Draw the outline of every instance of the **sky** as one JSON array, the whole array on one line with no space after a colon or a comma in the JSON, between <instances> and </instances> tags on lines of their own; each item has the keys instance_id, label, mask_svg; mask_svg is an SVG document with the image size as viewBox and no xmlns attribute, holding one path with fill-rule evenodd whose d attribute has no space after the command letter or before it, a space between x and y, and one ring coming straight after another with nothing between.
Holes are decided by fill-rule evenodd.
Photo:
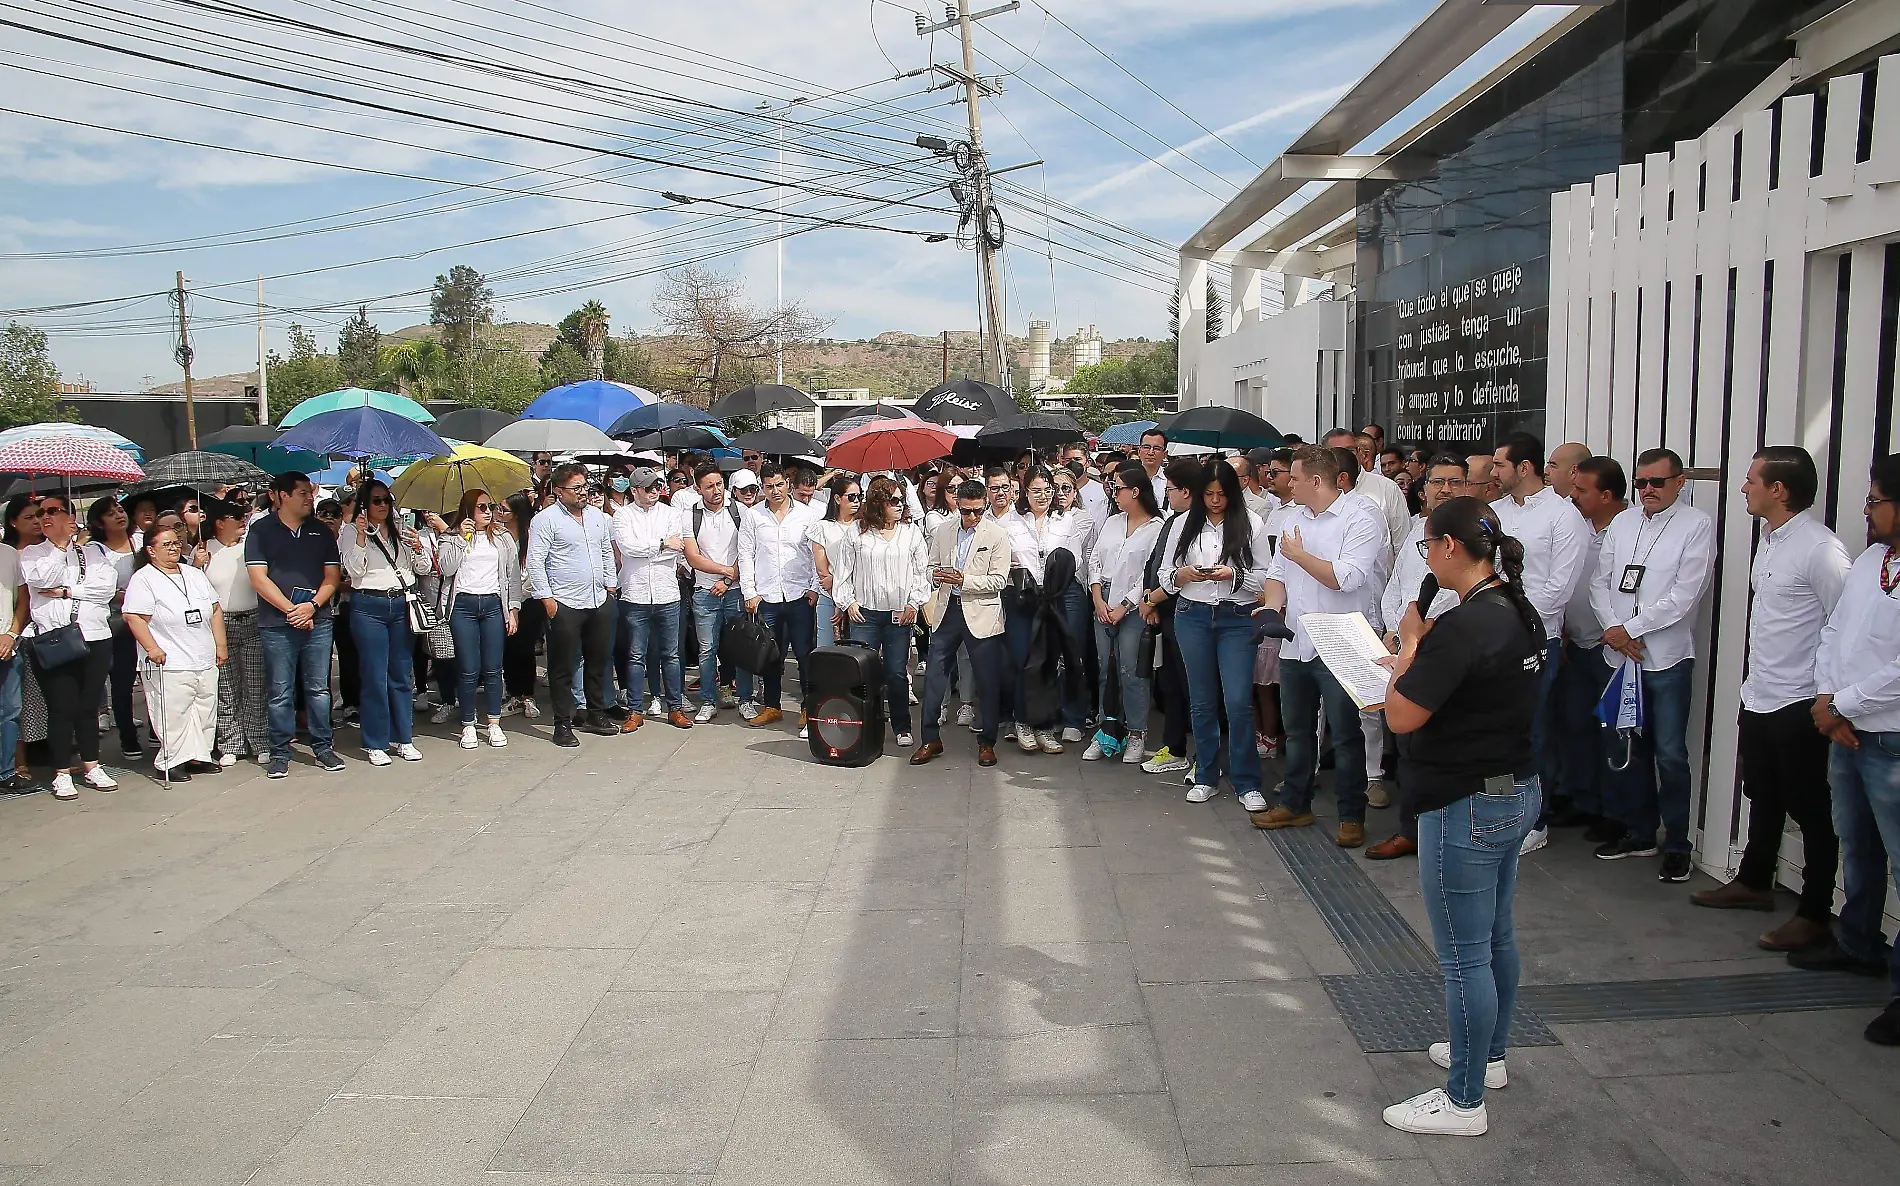
<instances>
[{"instance_id":1,"label":"sky","mask_svg":"<svg viewBox=\"0 0 1900 1186\"><path fill-rule=\"evenodd\" d=\"M827 320L834 338L977 327L976 256L956 241L955 164L914 145L917 134L966 139L965 110L941 75L897 76L960 58L953 32L918 37L910 0L726 0L718 5L509 0L3 0L0 46L0 315L47 330L61 371L107 392L178 380L168 291L183 271L200 376L255 368L260 275L269 348L284 352L292 322L308 326L324 348L359 304L386 332L424 321L433 277L465 263L491 278L499 320L553 322L591 298L608 306L615 332L653 330L652 289L667 268L692 263L742 277L754 302L773 303L782 247L784 296ZM991 168L1042 161L1001 178L1006 326L1015 335L1040 318L1060 337L1092 323L1108 338L1165 335L1175 248L1425 16L1434 0L1030 0L978 24L979 74L1001 76L1002 92L980 104ZM1392 123L1404 127L1564 11L1545 6Z\"/></svg>"}]
</instances>

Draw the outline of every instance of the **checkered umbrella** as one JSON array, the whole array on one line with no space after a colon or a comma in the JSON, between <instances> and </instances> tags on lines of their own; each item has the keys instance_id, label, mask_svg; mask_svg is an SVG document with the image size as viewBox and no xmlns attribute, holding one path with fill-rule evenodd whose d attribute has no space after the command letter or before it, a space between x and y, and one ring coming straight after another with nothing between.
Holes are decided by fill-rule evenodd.
<instances>
[{"instance_id":1,"label":"checkered umbrella","mask_svg":"<svg viewBox=\"0 0 1900 1186\"><path fill-rule=\"evenodd\" d=\"M268 479L269 475L262 469L239 458L221 452L191 451L159 458L146 467L145 479L128 487L128 492L133 493L173 486L212 489L222 484L255 482Z\"/></svg>"},{"instance_id":2,"label":"checkered umbrella","mask_svg":"<svg viewBox=\"0 0 1900 1186\"><path fill-rule=\"evenodd\" d=\"M122 449L98 439L76 436L18 438L0 446L0 473L34 476L43 475L98 478L129 482L143 478L146 472Z\"/></svg>"}]
</instances>

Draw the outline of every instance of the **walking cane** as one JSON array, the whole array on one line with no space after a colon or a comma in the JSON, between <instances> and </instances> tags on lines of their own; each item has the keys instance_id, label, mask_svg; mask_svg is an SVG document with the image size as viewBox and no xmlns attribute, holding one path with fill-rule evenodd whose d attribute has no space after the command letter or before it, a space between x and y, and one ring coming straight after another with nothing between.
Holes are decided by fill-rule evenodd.
<instances>
[{"instance_id":1,"label":"walking cane","mask_svg":"<svg viewBox=\"0 0 1900 1186\"><path fill-rule=\"evenodd\" d=\"M146 671L144 675L148 688L152 686L155 677L156 682L160 728L155 728L154 732L158 734L159 751L154 760L156 765L163 757L168 743L162 729L168 715L165 700L165 687L162 666L151 660L148 656L145 660ZM161 765L159 769L163 785L170 786L170 765Z\"/></svg>"}]
</instances>

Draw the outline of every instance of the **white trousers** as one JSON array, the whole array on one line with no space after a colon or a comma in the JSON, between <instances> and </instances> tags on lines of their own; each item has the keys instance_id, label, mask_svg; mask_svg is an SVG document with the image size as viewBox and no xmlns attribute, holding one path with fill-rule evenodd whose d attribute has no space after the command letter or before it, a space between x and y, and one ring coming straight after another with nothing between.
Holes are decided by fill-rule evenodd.
<instances>
[{"instance_id":1,"label":"white trousers","mask_svg":"<svg viewBox=\"0 0 1900 1186\"><path fill-rule=\"evenodd\" d=\"M191 761L211 762L216 733L219 672L215 667L196 671L157 668L148 663L143 665L143 682L149 720L156 724L162 747L154 761L157 768L168 771Z\"/></svg>"}]
</instances>

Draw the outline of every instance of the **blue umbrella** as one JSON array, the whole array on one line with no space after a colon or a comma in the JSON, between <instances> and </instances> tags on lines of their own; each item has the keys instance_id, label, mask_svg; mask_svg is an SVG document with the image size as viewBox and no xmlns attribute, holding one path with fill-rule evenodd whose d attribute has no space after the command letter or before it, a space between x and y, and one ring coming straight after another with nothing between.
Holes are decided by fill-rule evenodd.
<instances>
[{"instance_id":1,"label":"blue umbrella","mask_svg":"<svg viewBox=\"0 0 1900 1186\"><path fill-rule=\"evenodd\" d=\"M297 404L281 419L279 427L289 429L316 415L350 408L371 407L395 413L419 423L432 423L436 418L423 405L402 395L387 392L350 387L310 397Z\"/></svg>"},{"instance_id":2,"label":"blue umbrella","mask_svg":"<svg viewBox=\"0 0 1900 1186\"><path fill-rule=\"evenodd\" d=\"M328 468L307 474L313 484L326 487L336 487L344 485L348 480L350 471L360 463L345 460L332 463ZM373 470L375 478L388 485L393 480L385 470Z\"/></svg>"},{"instance_id":3,"label":"blue umbrella","mask_svg":"<svg viewBox=\"0 0 1900 1186\"><path fill-rule=\"evenodd\" d=\"M1097 442L1102 445L1137 445L1143 433L1155 427L1155 420L1138 420L1111 426L1100 434Z\"/></svg>"},{"instance_id":4,"label":"blue umbrella","mask_svg":"<svg viewBox=\"0 0 1900 1186\"><path fill-rule=\"evenodd\" d=\"M279 438L277 447L346 458L443 456L451 452L450 447L430 429L398 414L366 405L313 415Z\"/></svg>"},{"instance_id":5,"label":"blue umbrella","mask_svg":"<svg viewBox=\"0 0 1900 1186\"><path fill-rule=\"evenodd\" d=\"M682 404L662 402L642 406L624 414L607 429L610 436L674 428L691 425L718 426L718 421L703 410Z\"/></svg>"},{"instance_id":6,"label":"blue umbrella","mask_svg":"<svg viewBox=\"0 0 1900 1186\"><path fill-rule=\"evenodd\" d=\"M548 419L577 420L605 431L623 416L638 407L661 402L657 396L638 387L606 380L587 380L550 389L534 400L522 413L523 420Z\"/></svg>"}]
</instances>

